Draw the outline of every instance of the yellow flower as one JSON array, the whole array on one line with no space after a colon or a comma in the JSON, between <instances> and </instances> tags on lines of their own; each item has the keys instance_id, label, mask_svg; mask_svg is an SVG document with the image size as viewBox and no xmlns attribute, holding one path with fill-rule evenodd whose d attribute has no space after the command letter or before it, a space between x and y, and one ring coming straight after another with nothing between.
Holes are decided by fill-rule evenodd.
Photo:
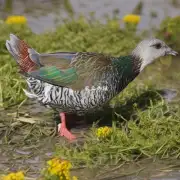
<instances>
[{"instance_id":1,"label":"yellow flower","mask_svg":"<svg viewBox=\"0 0 180 180\"><path fill-rule=\"evenodd\" d=\"M105 127L101 127L97 129L96 134L97 137L100 138L104 138L110 136L112 132L112 129L106 126Z\"/></svg>"},{"instance_id":2,"label":"yellow flower","mask_svg":"<svg viewBox=\"0 0 180 180\"><path fill-rule=\"evenodd\" d=\"M78 180L78 179L75 175L74 177L73 175L72 180Z\"/></svg>"},{"instance_id":3,"label":"yellow flower","mask_svg":"<svg viewBox=\"0 0 180 180\"><path fill-rule=\"evenodd\" d=\"M66 180L70 180L70 173L71 163L69 161L58 159L60 158L54 158L51 160L47 161L48 166L47 170L50 175L50 176L55 175L58 177L60 178L58 179Z\"/></svg>"},{"instance_id":4,"label":"yellow flower","mask_svg":"<svg viewBox=\"0 0 180 180\"><path fill-rule=\"evenodd\" d=\"M123 17L123 21L126 23L130 23L137 24L140 22L141 17L137 15L131 14L129 14Z\"/></svg>"},{"instance_id":5,"label":"yellow flower","mask_svg":"<svg viewBox=\"0 0 180 180\"><path fill-rule=\"evenodd\" d=\"M46 170L50 177L53 175L54 177L54 175L58 178L60 179L58 180L71 180L70 170L71 166L71 163L68 161L57 158L54 158L48 161L47 162L48 166ZM72 177L72 180L77 180L77 178L76 177Z\"/></svg>"},{"instance_id":6,"label":"yellow flower","mask_svg":"<svg viewBox=\"0 0 180 180\"><path fill-rule=\"evenodd\" d=\"M3 176L3 180L24 180L25 179L24 175L22 171L20 171L16 173L11 173L4 177Z\"/></svg>"},{"instance_id":7,"label":"yellow flower","mask_svg":"<svg viewBox=\"0 0 180 180\"><path fill-rule=\"evenodd\" d=\"M5 22L7 24L26 24L27 22L27 21L26 17L22 16L8 16Z\"/></svg>"}]
</instances>

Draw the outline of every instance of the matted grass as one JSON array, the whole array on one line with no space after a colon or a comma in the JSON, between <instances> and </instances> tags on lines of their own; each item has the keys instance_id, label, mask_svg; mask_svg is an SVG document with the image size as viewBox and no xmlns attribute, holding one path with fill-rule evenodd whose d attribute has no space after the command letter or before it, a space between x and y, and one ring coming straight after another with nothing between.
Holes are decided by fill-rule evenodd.
<instances>
[{"instance_id":1,"label":"matted grass","mask_svg":"<svg viewBox=\"0 0 180 180\"><path fill-rule=\"evenodd\" d=\"M157 91L153 90L143 90L145 89L138 90L134 90L129 87L127 91L122 95L127 98L123 100L120 106L114 110L116 117L113 118L113 133L110 138L103 140L98 140L95 132L97 127L92 127L91 131L87 136L85 142L82 146L72 146L68 145L62 147L59 143L57 146L57 154L60 156L66 157L77 166L81 166L83 164L86 166L96 166L110 164L116 165L124 161L134 161L144 158L150 158L150 157L163 159L172 158L179 158L180 154L180 145L179 147L180 139L179 141L180 135L179 133L180 129L180 112L178 104L168 104L163 100L161 96Z\"/></svg>"}]
</instances>

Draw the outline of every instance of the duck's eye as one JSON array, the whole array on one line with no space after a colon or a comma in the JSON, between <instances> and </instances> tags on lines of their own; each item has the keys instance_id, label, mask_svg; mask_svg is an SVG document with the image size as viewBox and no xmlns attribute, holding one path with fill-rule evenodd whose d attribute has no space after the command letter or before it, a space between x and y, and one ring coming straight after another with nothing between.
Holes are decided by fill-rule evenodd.
<instances>
[{"instance_id":1,"label":"duck's eye","mask_svg":"<svg viewBox=\"0 0 180 180\"><path fill-rule=\"evenodd\" d=\"M157 49L160 49L162 47L161 43L158 43L153 46Z\"/></svg>"}]
</instances>

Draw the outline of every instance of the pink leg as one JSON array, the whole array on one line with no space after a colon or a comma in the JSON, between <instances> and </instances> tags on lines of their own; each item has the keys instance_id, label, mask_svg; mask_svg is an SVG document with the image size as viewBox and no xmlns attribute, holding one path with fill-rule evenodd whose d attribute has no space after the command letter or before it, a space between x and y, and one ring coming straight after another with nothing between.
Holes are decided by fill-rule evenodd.
<instances>
[{"instance_id":1,"label":"pink leg","mask_svg":"<svg viewBox=\"0 0 180 180\"><path fill-rule=\"evenodd\" d=\"M60 113L61 122L62 123L58 124L58 131L61 137L62 136L63 136L69 140L72 140L77 138L68 130L66 126L66 122L65 113Z\"/></svg>"}]
</instances>

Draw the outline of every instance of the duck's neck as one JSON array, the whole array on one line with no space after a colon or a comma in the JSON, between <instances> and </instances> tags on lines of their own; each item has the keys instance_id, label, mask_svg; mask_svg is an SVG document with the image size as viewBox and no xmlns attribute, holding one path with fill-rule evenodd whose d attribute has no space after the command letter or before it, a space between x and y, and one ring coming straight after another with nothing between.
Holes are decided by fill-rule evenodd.
<instances>
[{"instance_id":1,"label":"duck's neck","mask_svg":"<svg viewBox=\"0 0 180 180\"><path fill-rule=\"evenodd\" d=\"M132 59L136 59L135 61L140 63L140 72L148 65L152 63L155 59L153 55L153 54L148 53L138 46L139 47L137 47L132 51L131 56L134 58ZM141 56L138 55L142 54L141 55Z\"/></svg>"},{"instance_id":2,"label":"duck's neck","mask_svg":"<svg viewBox=\"0 0 180 180\"><path fill-rule=\"evenodd\" d=\"M114 61L115 66L121 71L124 71L124 74L129 75L134 75L139 74L142 64L142 62L140 58L136 56L132 55L128 55L130 56L121 56L115 60Z\"/></svg>"}]
</instances>

